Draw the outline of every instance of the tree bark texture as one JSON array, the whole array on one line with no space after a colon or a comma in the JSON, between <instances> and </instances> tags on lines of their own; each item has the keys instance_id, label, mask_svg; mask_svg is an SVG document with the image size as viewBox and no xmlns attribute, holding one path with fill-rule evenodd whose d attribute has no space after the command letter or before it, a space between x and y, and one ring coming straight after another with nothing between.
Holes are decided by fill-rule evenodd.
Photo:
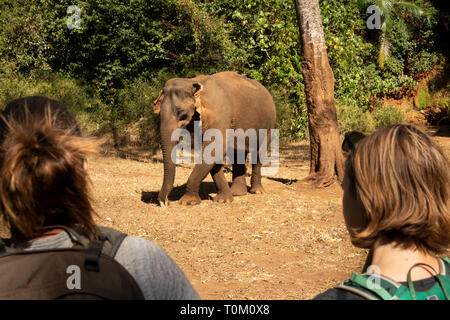
<instances>
[{"instance_id":1,"label":"tree bark texture","mask_svg":"<svg viewBox=\"0 0 450 320\"><path fill-rule=\"evenodd\" d=\"M310 149L311 153L310 164L310 174L305 180L312 181L319 187L328 187L337 179L341 182L343 178L344 159L340 145L340 141L334 95L334 75L329 63L325 42L323 28L318 0L294 0L299 26L301 40L302 60L302 68L309 121Z\"/></svg>"}]
</instances>

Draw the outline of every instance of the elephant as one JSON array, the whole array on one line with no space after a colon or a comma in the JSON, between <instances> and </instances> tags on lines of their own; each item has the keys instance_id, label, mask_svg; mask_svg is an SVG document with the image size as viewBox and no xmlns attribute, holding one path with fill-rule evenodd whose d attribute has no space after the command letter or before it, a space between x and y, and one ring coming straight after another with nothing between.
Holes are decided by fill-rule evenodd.
<instances>
[{"instance_id":1,"label":"elephant","mask_svg":"<svg viewBox=\"0 0 450 320\"><path fill-rule=\"evenodd\" d=\"M178 128L185 128L192 131L194 121L201 121L202 133L209 129L218 129L225 137L227 129L257 130L264 129L268 132L275 128L276 116L276 110L274 101L268 90L258 82L232 71L226 71L210 75L202 75L192 78L173 78L168 80L156 99L153 103L154 112L160 115L160 131L164 170L164 180L158 196L158 202L163 207L168 206L168 197L173 187L174 181L176 164L171 159L172 151L178 142L171 140L172 133ZM233 160L232 167L232 184L230 188L224 176L223 168L224 164L219 162L211 163L202 162L196 164L187 181L185 193L179 201L183 205L195 205L200 203L199 188L202 181L210 172L217 189L217 196L212 199L217 202L231 202L234 196L247 194L245 158L243 164ZM252 172L250 193L264 193L261 181L261 171L262 163L259 155L252 165ZM249 153L248 139L245 143L245 157ZM237 154L237 143L233 142L234 154ZM202 142L203 149L210 143ZM270 142L270 132L265 140ZM225 151L227 143L222 143Z\"/></svg>"}]
</instances>

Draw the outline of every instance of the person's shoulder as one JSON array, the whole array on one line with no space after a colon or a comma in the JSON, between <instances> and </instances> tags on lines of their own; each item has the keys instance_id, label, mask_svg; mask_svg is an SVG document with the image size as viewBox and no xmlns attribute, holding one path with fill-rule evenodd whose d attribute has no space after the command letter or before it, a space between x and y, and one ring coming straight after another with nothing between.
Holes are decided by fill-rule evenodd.
<instances>
[{"instance_id":1,"label":"person's shoulder","mask_svg":"<svg viewBox=\"0 0 450 320\"><path fill-rule=\"evenodd\" d=\"M172 258L157 244L149 240L135 236L127 236L123 241L117 252L115 259L127 269L137 282L146 299L171 300L169 299L182 300L195 300L200 298L183 272Z\"/></svg>"},{"instance_id":2,"label":"person's shoulder","mask_svg":"<svg viewBox=\"0 0 450 320\"><path fill-rule=\"evenodd\" d=\"M159 265L163 264L168 265L176 264L171 258L159 245L154 242L141 237L135 236L126 236L122 242L116 254L115 259L122 263L129 265L132 264L141 266L149 263L153 265L157 264Z\"/></svg>"},{"instance_id":3,"label":"person's shoulder","mask_svg":"<svg viewBox=\"0 0 450 320\"><path fill-rule=\"evenodd\" d=\"M120 246L119 250L128 252L132 251L136 254L165 254L164 250L158 245L156 243L141 237L135 236L126 236L122 242Z\"/></svg>"},{"instance_id":4,"label":"person's shoulder","mask_svg":"<svg viewBox=\"0 0 450 320\"><path fill-rule=\"evenodd\" d=\"M334 288L329 289L313 298L313 300L366 300L366 299L359 295L350 291L338 287L334 287Z\"/></svg>"}]
</instances>

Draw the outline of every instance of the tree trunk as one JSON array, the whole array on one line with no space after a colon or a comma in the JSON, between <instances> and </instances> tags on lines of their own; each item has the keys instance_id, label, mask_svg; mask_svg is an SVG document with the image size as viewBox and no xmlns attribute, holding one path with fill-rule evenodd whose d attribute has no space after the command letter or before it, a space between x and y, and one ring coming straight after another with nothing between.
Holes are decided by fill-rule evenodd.
<instances>
[{"instance_id":1,"label":"tree trunk","mask_svg":"<svg viewBox=\"0 0 450 320\"><path fill-rule=\"evenodd\" d=\"M294 0L297 14L300 32L302 56L302 72L304 80L309 122L310 148L311 153L310 164L310 174L305 180L314 182L319 187L327 187L334 183L336 176L341 183L343 176L344 158L341 150L334 95L334 75L330 66L327 54L318 0Z\"/></svg>"}]
</instances>

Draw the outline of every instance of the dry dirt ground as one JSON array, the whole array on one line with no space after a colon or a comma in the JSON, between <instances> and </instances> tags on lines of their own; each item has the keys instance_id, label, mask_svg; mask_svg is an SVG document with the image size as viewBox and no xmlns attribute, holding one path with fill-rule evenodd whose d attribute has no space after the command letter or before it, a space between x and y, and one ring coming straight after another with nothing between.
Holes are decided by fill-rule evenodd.
<instances>
[{"instance_id":1,"label":"dry dirt ground","mask_svg":"<svg viewBox=\"0 0 450 320\"><path fill-rule=\"evenodd\" d=\"M118 153L107 152L89 159L89 169L99 224L116 228L131 235L141 236L155 242L165 250L181 268L203 299L308 299L349 277L352 270L361 271L367 254L366 250L353 248L343 222L341 201L342 191L338 183L327 189L318 190L295 182L309 175L309 146L307 142L280 145L280 168L275 176L262 178L266 194L235 197L231 204L218 204L209 199L216 194L215 187L210 176L201 185L202 204L195 206L181 206L177 202L193 166L183 165L177 167L174 191L172 193L170 206L163 209L156 204L156 197L162 183L163 164L161 154L149 155L144 151L129 150ZM446 133L434 137L450 158L450 134ZM231 182L231 172L227 172L226 176Z\"/></svg>"}]
</instances>

